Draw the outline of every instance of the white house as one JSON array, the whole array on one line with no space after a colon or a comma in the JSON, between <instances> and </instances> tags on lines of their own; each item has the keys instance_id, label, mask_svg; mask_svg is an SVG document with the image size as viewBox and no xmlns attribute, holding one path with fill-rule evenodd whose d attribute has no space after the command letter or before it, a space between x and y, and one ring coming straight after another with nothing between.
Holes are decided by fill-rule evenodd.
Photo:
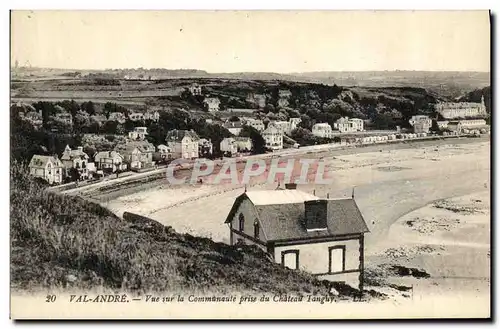
<instances>
[{"instance_id":1,"label":"white house","mask_svg":"<svg viewBox=\"0 0 500 329\"><path fill-rule=\"evenodd\" d=\"M50 184L58 184L62 183L63 179L63 175L64 169L63 163L55 156L38 155L34 155L31 160L29 164L29 172L31 176L40 178L46 180Z\"/></svg>"},{"instance_id":2,"label":"white house","mask_svg":"<svg viewBox=\"0 0 500 329\"><path fill-rule=\"evenodd\" d=\"M119 153L115 151L103 151L101 152L97 152L94 156L94 163L97 170L101 170L104 172L113 173L117 171L126 170L127 166L124 162L123 156Z\"/></svg>"},{"instance_id":3,"label":"white house","mask_svg":"<svg viewBox=\"0 0 500 329\"><path fill-rule=\"evenodd\" d=\"M276 127L272 126L269 126L262 134L267 148L273 150L279 150L283 148L283 133L280 132Z\"/></svg>"},{"instance_id":4,"label":"white house","mask_svg":"<svg viewBox=\"0 0 500 329\"><path fill-rule=\"evenodd\" d=\"M290 123L287 121L270 121L268 125L268 127L274 127L282 134L288 133L290 127Z\"/></svg>"},{"instance_id":5,"label":"white house","mask_svg":"<svg viewBox=\"0 0 500 329\"><path fill-rule=\"evenodd\" d=\"M196 84L193 84L188 88L191 94L195 96L203 95L202 94L202 87L198 84L194 83Z\"/></svg>"},{"instance_id":6,"label":"white house","mask_svg":"<svg viewBox=\"0 0 500 329\"><path fill-rule=\"evenodd\" d=\"M239 121L227 121L224 125L225 128L232 134L236 136L238 136L240 133L243 127L242 123Z\"/></svg>"},{"instance_id":7,"label":"white house","mask_svg":"<svg viewBox=\"0 0 500 329\"><path fill-rule=\"evenodd\" d=\"M135 127L133 131L129 132L129 138L133 140L144 140L146 137L148 133L147 132L147 127Z\"/></svg>"},{"instance_id":8,"label":"white house","mask_svg":"<svg viewBox=\"0 0 500 329\"><path fill-rule=\"evenodd\" d=\"M231 156L235 155L238 151L237 145L235 139L231 137L227 138L225 138L221 141L220 145L220 149L223 154L227 156Z\"/></svg>"},{"instance_id":9,"label":"white house","mask_svg":"<svg viewBox=\"0 0 500 329\"><path fill-rule=\"evenodd\" d=\"M287 184L286 189L255 191L248 191L237 197L225 221L229 228L231 245L245 244L259 247L273 258L275 262L289 268L309 272L321 280L342 281L363 291L364 254L364 234L369 232L368 228L354 198L338 199L320 198L316 196L296 189L295 184Z\"/></svg>"},{"instance_id":10,"label":"white house","mask_svg":"<svg viewBox=\"0 0 500 329\"><path fill-rule=\"evenodd\" d=\"M238 152L249 152L252 150L253 146L252 140L248 137L234 137L235 142L237 147Z\"/></svg>"},{"instance_id":11,"label":"white house","mask_svg":"<svg viewBox=\"0 0 500 329\"><path fill-rule=\"evenodd\" d=\"M317 123L313 125L312 130L312 134L317 137L326 138L331 138L332 136L332 127L327 123Z\"/></svg>"},{"instance_id":12,"label":"white house","mask_svg":"<svg viewBox=\"0 0 500 329\"><path fill-rule=\"evenodd\" d=\"M360 131L364 131L364 123L362 119L345 117L338 119L334 124L334 129L344 133Z\"/></svg>"},{"instance_id":13,"label":"white house","mask_svg":"<svg viewBox=\"0 0 500 329\"><path fill-rule=\"evenodd\" d=\"M199 145L198 143L200 139L198 135L192 130L173 130L168 132L166 138L167 146L171 148L173 158L193 159L199 157Z\"/></svg>"},{"instance_id":14,"label":"white house","mask_svg":"<svg viewBox=\"0 0 500 329\"><path fill-rule=\"evenodd\" d=\"M429 133L429 131L432 125L432 121L428 116L424 115L414 115L416 116L412 116L408 123L412 126L415 133Z\"/></svg>"},{"instance_id":15,"label":"white house","mask_svg":"<svg viewBox=\"0 0 500 329\"><path fill-rule=\"evenodd\" d=\"M265 126L262 120L249 118L245 120L243 124L254 128L255 129L259 132L261 132L265 130Z\"/></svg>"},{"instance_id":16,"label":"white house","mask_svg":"<svg viewBox=\"0 0 500 329\"><path fill-rule=\"evenodd\" d=\"M78 172L80 176L80 179L88 179L88 170L87 165L89 157L83 150L82 146L77 147L77 149L72 149L67 145L61 157L61 161L66 169L66 175L69 175L69 170L74 167Z\"/></svg>"}]
</instances>

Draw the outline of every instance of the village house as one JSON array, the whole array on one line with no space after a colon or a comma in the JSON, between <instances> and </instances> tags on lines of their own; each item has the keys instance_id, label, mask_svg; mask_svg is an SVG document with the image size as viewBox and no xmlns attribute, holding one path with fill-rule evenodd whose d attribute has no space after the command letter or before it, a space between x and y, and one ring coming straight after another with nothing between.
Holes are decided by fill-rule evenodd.
<instances>
[{"instance_id":1,"label":"village house","mask_svg":"<svg viewBox=\"0 0 500 329\"><path fill-rule=\"evenodd\" d=\"M147 132L147 127L135 127L133 131L129 132L128 136L129 136L130 139L135 140L144 140L146 137L148 133Z\"/></svg>"},{"instance_id":2,"label":"village house","mask_svg":"<svg viewBox=\"0 0 500 329\"><path fill-rule=\"evenodd\" d=\"M312 132L313 136L324 138L332 138L333 130L332 132L332 127L327 123L315 123L312 128Z\"/></svg>"},{"instance_id":3,"label":"village house","mask_svg":"<svg viewBox=\"0 0 500 329\"><path fill-rule=\"evenodd\" d=\"M437 120L437 125L440 130L445 129L447 128L449 121L447 120Z\"/></svg>"},{"instance_id":4,"label":"village house","mask_svg":"<svg viewBox=\"0 0 500 329\"><path fill-rule=\"evenodd\" d=\"M415 115L409 120L409 124L413 127L414 133L429 133L430 129L432 125L432 121L428 116L424 115Z\"/></svg>"},{"instance_id":5,"label":"village house","mask_svg":"<svg viewBox=\"0 0 500 329\"><path fill-rule=\"evenodd\" d=\"M354 118L343 117L339 119L334 123L334 129L335 129L343 133L355 132L360 131L364 131L364 123L362 119Z\"/></svg>"},{"instance_id":6,"label":"village house","mask_svg":"<svg viewBox=\"0 0 500 329\"><path fill-rule=\"evenodd\" d=\"M457 120L449 121L447 125L448 130L460 133L464 130L462 129L467 129L482 128L487 127L487 122L483 119L471 119L469 120Z\"/></svg>"},{"instance_id":7,"label":"village house","mask_svg":"<svg viewBox=\"0 0 500 329\"><path fill-rule=\"evenodd\" d=\"M296 184L287 184L285 189L257 191L247 191L237 197L225 221L229 225L230 245L255 245L267 253L275 262L291 269L309 272L321 280L344 282L363 291L364 257L364 236L369 230L354 198L336 199L322 198L296 189Z\"/></svg>"},{"instance_id":8,"label":"village house","mask_svg":"<svg viewBox=\"0 0 500 329\"><path fill-rule=\"evenodd\" d=\"M127 167L125 163L122 155L115 151L102 151L94 153L94 163L97 170L101 170L104 173L114 173L117 171L123 171L127 169Z\"/></svg>"},{"instance_id":9,"label":"village house","mask_svg":"<svg viewBox=\"0 0 500 329\"><path fill-rule=\"evenodd\" d=\"M123 124L125 123L127 119L125 115L126 114L124 114L120 112L111 112L108 117L108 121L115 121L121 124Z\"/></svg>"},{"instance_id":10,"label":"village house","mask_svg":"<svg viewBox=\"0 0 500 329\"><path fill-rule=\"evenodd\" d=\"M228 121L224 123L224 127L232 134L236 136L238 136L240 133L243 127L241 121Z\"/></svg>"},{"instance_id":11,"label":"village house","mask_svg":"<svg viewBox=\"0 0 500 329\"><path fill-rule=\"evenodd\" d=\"M208 112L215 112L219 111L220 103L221 103L219 99L215 97L204 98L203 102L208 110Z\"/></svg>"},{"instance_id":12,"label":"village house","mask_svg":"<svg viewBox=\"0 0 500 329\"><path fill-rule=\"evenodd\" d=\"M229 108L225 111L228 113L230 113L236 115L253 115L256 110L257 109L245 108Z\"/></svg>"},{"instance_id":13,"label":"village house","mask_svg":"<svg viewBox=\"0 0 500 329\"><path fill-rule=\"evenodd\" d=\"M87 165L89 161L89 157L83 150L82 146L77 147L77 149L71 149L68 144L65 148L61 158L62 163L66 170L66 176L70 176L70 169L75 168L78 173L81 180L89 179L89 174L88 170Z\"/></svg>"},{"instance_id":14,"label":"village house","mask_svg":"<svg viewBox=\"0 0 500 329\"><path fill-rule=\"evenodd\" d=\"M91 116L90 115L90 120L94 122L96 122L100 124L104 123L104 122L108 121L108 120L105 115L101 114L95 114Z\"/></svg>"},{"instance_id":15,"label":"village house","mask_svg":"<svg viewBox=\"0 0 500 329\"><path fill-rule=\"evenodd\" d=\"M289 136L293 130L295 130L302 121L302 119L300 118L290 118L289 121L289 127L287 133Z\"/></svg>"},{"instance_id":16,"label":"village house","mask_svg":"<svg viewBox=\"0 0 500 329\"><path fill-rule=\"evenodd\" d=\"M289 130L289 126L290 126L288 121L270 121L268 125L268 127L274 127L282 134L284 134L288 132Z\"/></svg>"},{"instance_id":17,"label":"village house","mask_svg":"<svg viewBox=\"0 0 500 329\"><path fill-rule=\"evenodd\" d=\"M435 110L445 119L469 118L478 117L483 117L487 115L486 109L484 101L484 96L482 96L480 103L464 102L447 102L437 103L435 106Z\"/></svg>"},{"instance_id":18,"label":"village house","mask_svg":"<svg viewBox=\"0 0 500 329\"><path fill-rule=\"evenodd\" d=\"M287 99L285 98L290 98L292 95L291 91L286 89L280 89L278 93L279 97L280 98L282 98Z\"/></svg>"},{"instance_id":19,"label":"village house","mask_svg":"<svg viewBox=\"0 0 500 329\"><path fill-rule=\"evenodd\" d=\"M266 105L266 96L262 94L250 93L247 96L246 101L249 103L257 105L260 108L264 108Z\"/></svg>"},{"instance_id":20,"label":"village house","mask_svg":"<svg viewBox=\"0 0 500 329\"><path fill-rule=\"evenodd\" d=\"M71 113L63 112L59 112L54 115L54 118L59 121L64 122L64 123L69 125L73 125L73 119Z\"/></svg>"},{"instance_id":21,"label":"village house","mask_svg":"<svg viewBox=\"0 0 500 329\"><path fill-rule=\"evenodd\" d=\"M276 127L272 126L269 126L262 134L263 139L264 137L266 147L274 151L274 150L278 150L283 149L283 135Z\"/></svg>"},{"instance_id":22,"label":"village house","mask_svg":"<svg viewBox=\"0 0 500 329\"><path fill-rule=\"evenodd\" d=\"M279 98L277 102L278 109L279 108L284 108L289 106L289 100L286 98Z\"/></svg>"},{"instance_id":23,"label":"village house","mask_svg":"<svg viewBox=\"0 0 500 329\"><path fill-rule=\"evenodd\" d=\"M29 171L31 176L40 178L45 180L50 184L58 184L62 183L63 179L64 166L60 160L55 156L38 155L34 155L31 160L29 164Z\"/></svg>"},{"instance_id":24,"label":"village house","mask_svg":"<svg viewBox=\"0 0 500 329\"><path fill-rule=\"evenodd\" d=\"M265 126L262 120L256 119L252 119L250 118L243 121L243 125L246 125L252 127L258 131L258 132L262 132L265 130Z\"/></svg>"},{"instance_id":25,"label":"village house","mask_svg":"<svg viewBox=\"0 0 500 329\"><path fill-rule=\"evenodd\" d=\"M247 137L234 137L235 142L237 147L237 151L240 152L249 152L252 150L253 146L253 144L251 138Z\"/></svg>"},{"instance_id":26,"label":"village house","mask_svg":"<svg viewBox=\"0 0 500 329\"><path fill-rule=\"evenodd\" d=\"M168 132L166 138L167 146L171 148L172 152L172 155L174 159L180 158L185 159L193 159L199 157L199 146L198 142L200 139L198 135L192 130L173 130Z\"/></svg>"},{"instance_id":27,"label":"village house","mask_svg":"<svg viewBox=\"0 0 500 329\"><path fill-rule=\"evenodd\" d=\"M144 114L144 119L146 120L150 120L156 122L158 122L160 117L160 115L158 111L149 111Z\"/></svg>"},{"instance_id":28,"label":"village house","mask_svg":"<svg viewBox=\"0 0 500 329\"><path fill-rule=\"evenodd\" d=\"M141 169L150 168L154 166L153 155L155 149L154 145L144 140L134 140L119 144L115 147L114 151L119 153L123 156L123 161L129 169L133 170L137 170Z\"/></svg>"},{"instance_id":29,"label":"village house","mask_svg":"<svg viewBox=\"0 0 500 329\"><path fill-rule=\"evenodd\" d=\"M203 138L198 141L198 154L200 158L210 157L213 153L213 145L211 141Z\"/></svg>"},{"instance_id":30,"label":"village house","mask_svg":"<svg viewBox=\"0 0 500 329\"><path fill-rule=\"evenodd\" d=\"M144 120L144 114L139 112L131 112L133 113L129 113L128 118L132 121L140 121Z\"/></svg>"},{"instance_id":31,"label":"village house","mask_svg":"<svg viewBox=\"0 0 500 329\"><path fill-rule=\"evenodd\" d=\"M43 117L41 111L39 112L33 111L29 111L31 112L27 112L21 119L31 124L35 129L39 129L40 128L43 126Z\"/></svg>"},{"instance_id":32,"label":"village house","mask_svg":"<svg viewBox=\"0 0 500 329\"><path fill-rule=\"evenodd\" d=\"M154 155L154 157L155 161L160 162L164 162L169 161L173 159L172 149L169 147L163 144L161 144L157 146L157 150Z\"/></svg>"},{"instance_id":33,"label":"village house","mask_svg":"<svg viewBox=\"0 0 500 329\"><path fill-rule=\"evenodd\" d=\"M190 93L194 96L197 96L202 95L202 87L198 84L194 83L196 84L193 84L188 88Z\"/></svg>"}]
</instances>

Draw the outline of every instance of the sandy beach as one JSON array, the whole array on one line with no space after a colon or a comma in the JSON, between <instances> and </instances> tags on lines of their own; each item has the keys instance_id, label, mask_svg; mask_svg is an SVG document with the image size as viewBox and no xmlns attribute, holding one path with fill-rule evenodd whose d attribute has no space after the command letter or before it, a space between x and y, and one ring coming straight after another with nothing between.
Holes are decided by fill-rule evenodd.
<instances>
[{"instance_id":1,"label":"sandy beach","mask_svg":"<svg viewBox=\"0 0 500 329\"><path fill-rule=\"evenodd\" d=\"M490 203L490 143L482 139L477 141L437 143L396 149L382 148L378 151L344 154L307 154L307 156L323 158L327 163L327 170L334 182L328 185L302 185L297 188L331 198L351 196L353 186L355 198L370 230L366 237L365 251L368 282L367 288L386 293L399 303L411 302L433 303L447 296L451 296L484 306L485 315L489 312L490 264ZM120 216L125 210L148 216L179 231L212 238L216 241L229 242L228 229L224 221L236 197L244 192L244 186L207 184L199 186L184 185L175 187L161 186L115 199L104 204ZM393 266L399 266L403 272L414 267L429 278L394 272ZM276 188L277 184L269 185L263 179L247 189L263 189Z\"/></svg>"}]
</instances>

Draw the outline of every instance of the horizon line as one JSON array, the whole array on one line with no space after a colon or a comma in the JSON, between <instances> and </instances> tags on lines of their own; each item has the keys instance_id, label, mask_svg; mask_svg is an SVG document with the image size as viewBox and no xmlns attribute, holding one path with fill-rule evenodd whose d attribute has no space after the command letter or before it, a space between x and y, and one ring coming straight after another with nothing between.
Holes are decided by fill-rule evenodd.
<instances>
[{"instance_id":1,"label":"horizon line","mask_svg":"<svg viewBox=\"0 0 500 329\"><path fill-rule=\"evenodd\" d=\"M358 73L367 72L437 72L450 73L454 72L473 73L491 73L491 70L487 71L475 70L432 70L410 69L377 70L373 69L365 70L328 70L306 71L286 72L264 71L244 71L222 72L213 72L199 68L172 68L152 67L148 68L140 67L112 68L100 68L96 69L90 68L72 68L50 67L30 66L32 67L23 66L19 66L18 69L22 68L27 69L49 69L75 71L97 71L120 70L158 70L181 71L200 71L209 74L227 74L250 73L265 73L270 74L291 75L313 73L320 73L333 72L337 73L348 72L354 72ZM16 68L11 65L11 70Z\"/></svg>"}]
</instances>

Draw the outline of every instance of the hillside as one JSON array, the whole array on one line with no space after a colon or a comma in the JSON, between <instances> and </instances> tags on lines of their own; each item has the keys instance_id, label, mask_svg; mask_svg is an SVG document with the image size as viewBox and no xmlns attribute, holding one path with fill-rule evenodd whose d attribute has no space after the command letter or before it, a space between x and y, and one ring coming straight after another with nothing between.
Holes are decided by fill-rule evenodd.
<instances>
[{"instance_id":1,"label":"hillside","mask_svg":"<svg viewBox=\"0 0 500 329\"><path fill-rule=\"evenodd\" d=\"M483 88L490 85L490 72L450 72L428 71L330 71L285 73L265 72L211 73L202 70L188 69L183 70L153 69L144 69L120 69L101 71L92 70L86 71L80 71L76 73L96 75L107 75L120 79L126 76L142 79L150 77L155 80L160 79L197 78L227 79L268 81L276 80L333 85L360 87L419 87L441 93L445 96L454 98L463 95L464 91ZM51 77L64 78L75 74L75 70L48 69L36 68L20 68L14 76L30 79L37 79Z\"/></svg>"},{"instance_id":2,"label":"hillside","mask_svg":"<svg viewBox=\"0 0 500 329\"><path fill-rule=\"evenodd\" d=\"M79 288L84 289L101 288L132 292L176 291L213 293L234 292L255 292L328 295L332 286L342 295L352 296L357 291L343 284L317 280L308 274L283 268L267 259L263 252L253 247L233 247L204 238L195 237L188 234L179 234L170 228L149 219L122 220L97 204L90 203L78 197L71 197L45 192L42 185L26 176L25 168L14 162L11 167L11 219L11 288L29 290L39 288ZM370 291L368 295L380 295Z\"/></svg>"}]
</instances>

